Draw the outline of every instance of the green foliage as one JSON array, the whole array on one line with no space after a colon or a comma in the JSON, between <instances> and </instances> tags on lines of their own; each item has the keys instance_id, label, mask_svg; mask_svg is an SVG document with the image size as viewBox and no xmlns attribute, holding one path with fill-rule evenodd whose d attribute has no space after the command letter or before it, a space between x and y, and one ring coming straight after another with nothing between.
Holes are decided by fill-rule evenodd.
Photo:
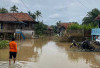
<instances>
[{"instance_id":1,"label":"green foliage","mask_svg":"<svg viewBox=\"0 0 100 68\"><path fill-rule=\"evenodd\" d=\"M100 14L100 11L96 8L92 10L93 11L88 12L86 17L83 18L83 20L82 24L88 24L92 22L95 24L93 25L98 25L96 24L98 23L94 22L96 17Z\"/></svg>"},{"instance_id":2,"label":"green foliage","mask_svg":"<svg viewBox=\"0 0 100 68\"><path fill-rule=\"evenodd\" d=\"M3 41L0 41L0 49L3 48L5 48L9 45L9 41L5 40L1 40Z\"/></svg>"},{"instance_id":3,"label":"green foliage","mask_svg":"<svg viewBox=\"0 0 100 68\"><path fill-rule=\"evenodd\" d=\"M36 20L36 16L35 13L31 13L29 10L28 13L34 20Z\"/></svg>"},{"instance_id":4,"label":"green foliage","mask_svg":"<svg viewBox=\"0 0 100 68\"><path fill-rule=\"evenodd\" d=\"M37 24L35 24L34 28L35 32L37 35L41 35L46 34L47 27L48 26L42 23L44 22L40 22Z\"/></svg>"},{"instance_id":5,"label":"green foliage","mask_svg":"<svg viewBox=\"0 0 100 68\"><path fill-rule=\"evenodd\" d=\"M43 17L41 15L41 13L38 9L37 11L33 13L32 14L29 10L28 13L32 18L38 22L39 22L39 17Z\"/></svg>"},{"instance_id":6,"label":"green foliage","mask_svg":"<svg viewBox=\"0 0 100 68\"><path fill-rule=\"evenodd\" d=\"M58 26L61 22L62 21L58 21L57 23L56 21L56 26Z\"/></svg>"},{"instance_id":7,"label":"green foliage","mask_svg":"<svg viewBox=\"0 0 100 68\"><path fill-rule=\"evenodd\" d=\"M94 23L89 23L88 25L84 24L85 25L80 25L76 23L73 24L68 27L68 30L73 30L82 29L89 30L93 28L97 28L99 26L94 26Z\"/></svg>"},{"instance_id":8,"label":"green foliage","mask_svg":"<svg viewBox=\"0 0 100 68\"><path fill-rule=\"evenodd\" d=\"M0 13L8 13L8 10L5 8L0 8Z\"/></svg>"},{"instance_id":9,"label":"green foliage","mask_svg":"<svg viewBox=\"0 0 100 68\"><path fill-rule=\"evenodd\" d=\"M52 29L53 27L54 33L57 33L57 26L55 25L51 25Z\"/></svg>"},{"instance_id":10,"label":"green foliage","mask_svg":"<svg viewBox=\"0 0 100 68\"><path fill-rule=\"evenodd\" d=\"M80 29L82 29L82 25L76 24L78 23L75 23L71 25L68 27L68 30Z\"/></svg>"},{"instance_id":11,"label":"green foliage","mask_svg":"<svg viewBox=\"0 0 100 68\"><path fill-rule=\"evenodd\" d=\"M14 12L13 13L17 12L18 14L18 7L15 5L11 7L10 11Z\"/></svg>"},{"instance_id":12,"label":"green foliage","mask_svg":"<svg viewBox=\"0 0 100 68\"><path fill-rule=\"evenodd\" d=\"M38 9L35 13L34 11L34 15L36 16L37 21L39 21L39 17L43 17L41 15L41 13Z\"/></svg>"},{"instance_id":13,"label":"green foliage","mask_svg":"<svg viewBox=\"0 0 100 68\"><path fill-rule=\"evenodd\" d=\"M32 14L29 10L28 13L32 18L38 22L39 23L34 25L35 34L40 35L42 35L46 34L47 29L47 25L43 24L43 20L42 22L39 21L39 17L43 17L41 15L41 13L38 9L37 11L33 13Z\"/></svg>"},{"instance_id":14,"label":"green foliage","mask_svg":"<svg viewBox=\"0 0 100 68\"><path fill-rule=\"evenodd\" d=\"M87 25L82 25L82 29L89 30L93 28L97 28L99 26L94 26L94 23L90 23Z\"/></svg>"}]
</instances>

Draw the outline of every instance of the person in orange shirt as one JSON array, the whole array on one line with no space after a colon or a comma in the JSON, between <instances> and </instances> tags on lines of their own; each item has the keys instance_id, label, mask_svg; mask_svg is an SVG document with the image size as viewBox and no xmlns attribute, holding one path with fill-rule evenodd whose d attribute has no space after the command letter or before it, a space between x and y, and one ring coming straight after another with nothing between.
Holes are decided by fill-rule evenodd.
<instances>
[{"instance_id":1,"label":"person in orange shirt","mask_svg":"<svg viewBox=\"0 0 100 68\"><path fill-rule=\"evenodd\" d=\"M12 56L15 64L17 53L17 43L15 42L15 38L12 38L12 40L9 44L9 64L11 64L11 62Z\"/></svg>"}]
</instances>

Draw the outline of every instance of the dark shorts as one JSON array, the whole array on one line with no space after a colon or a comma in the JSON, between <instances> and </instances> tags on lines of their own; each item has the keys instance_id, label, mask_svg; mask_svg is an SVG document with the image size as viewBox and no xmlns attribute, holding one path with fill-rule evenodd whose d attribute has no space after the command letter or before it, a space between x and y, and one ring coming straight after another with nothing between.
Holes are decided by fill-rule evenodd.
<instances>
[{"instance_id":1,"label":"dark shorts","mask_svg":"<svg viewBox=\"0 0 100 68\"><path fill-rule=\"evenodd\" d=\"M12 57L15 59L17 55L17 52L9 52L9 59L12 59Z\"/></svg>"}]
</instances>

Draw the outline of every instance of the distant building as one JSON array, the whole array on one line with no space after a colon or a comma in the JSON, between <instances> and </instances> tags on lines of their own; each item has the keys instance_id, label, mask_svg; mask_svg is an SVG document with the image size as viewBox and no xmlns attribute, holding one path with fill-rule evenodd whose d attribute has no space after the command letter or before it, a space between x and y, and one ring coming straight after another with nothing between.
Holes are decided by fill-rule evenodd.
<instances>
[{"instance_id":1,"label":"distant building","mask_svg":"<svg viewBox=\"0 0 100 68\"><path fill-rule=\"evenodd\" d=\"M19 38L17 37L22 38L24 39L27 38L32 38L34 35L34 24L36 24L36 21L31 18L27 13L1 13L0 16L0 38L8 39L12 37L13 36L19 35L16 37Z\"/></svg>"},{"instance_id":2,"label":"distant building","mask_svg":"<svg viewBox=\"0 0 100 68\"><path fill-rule=\"evenodd\" d=\"M47 31L48 36L49 35L53 35L54 31L54 29L52 27L48 26Z\"/></svg>"},{"instance_id":3,"label":"distant building","mask_svg":"<svg viewBox=\"0 0 100 68\"><path fill-rule=\"evenodd\" d=\"M62 36L65 31L67 30L68 26L72 24L73 23L65 23L64 22L60 23L57 27L57 31L60 36Z\"/></svg>"}]
</instances>

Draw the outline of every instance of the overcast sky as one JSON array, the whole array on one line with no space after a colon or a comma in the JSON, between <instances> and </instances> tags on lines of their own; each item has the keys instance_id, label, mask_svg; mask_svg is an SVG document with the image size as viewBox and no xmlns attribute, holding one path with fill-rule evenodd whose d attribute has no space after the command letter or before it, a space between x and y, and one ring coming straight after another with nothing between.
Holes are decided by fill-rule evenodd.
<instances>
[{"instance_id":1,"label":"overcast sky","mask_svg":"<svg viewBox=\"0 0 100 68\"><path fill-rule=\"evenodd\" d=\"M42 16L41 20L43 20L45 24L50 25L55 25L57 21L68 22L78 22L80 25L82 22L83 16L84 18L89 10L90 12L93 8L97 8L100 9L100 0L23 0L23 1L26 5L26 6L20 1L22 0L0 0L0 8L3 7L9 9L15 4L17 7L18 5L19 11L27 12L28 11L35 12L36 10L40 10L42 12ZM28 8L25 7L27 6Z\"/></svg>"}]
</instances>

